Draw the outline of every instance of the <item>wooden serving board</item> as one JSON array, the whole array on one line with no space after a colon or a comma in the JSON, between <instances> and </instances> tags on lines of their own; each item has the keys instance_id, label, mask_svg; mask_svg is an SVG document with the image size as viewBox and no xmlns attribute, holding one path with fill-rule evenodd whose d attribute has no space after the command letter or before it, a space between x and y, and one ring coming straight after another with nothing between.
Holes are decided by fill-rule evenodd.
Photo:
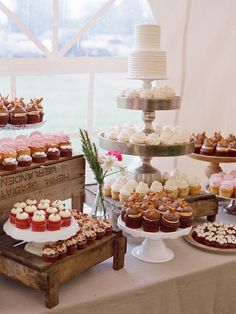
<instances>
[{"instance_id":1,"label":"wooden serving board","mask_svg":"<svg viewBox=\"0 0 236 314\"><path fill-rule=\"evenodd\" d=\"M126 238L119 234L114 234L104 237L100 240L96 240L94 244L88 245L85 249L79 250L73 255L65 257L65 258L54 263L47 263L42 260L43 259L24 250L24 245L13 247L18 241L0 232L0 273L13 279L21 281L24 284L36 290L42 291L45 295L45 303L46 307L51 308L55 306L59 303L59 287L62 283L92 267L113 256L113 269L116 270L123 268L124 264L124 258L126 250Z\"/></svg>"},{"instance_id":2,"label":"wooden serving board","mask_svg":"<svg viewBox=\"0 0 236 314\"><path fill-rule=\"evenodd\" d=\"M30 197L38 199L44 198L48 198L52 201L58 199L64 200L72 198L72 206L73 208L82 210L83 206L84 198L85 170L85 160L82 154L76 155L70 158L61 158L56 161L47 161L42 164L32 164L30 167L18 168L16 172L0 171L0 222L6 221L10 210L15 202L24 200Z\"/></svg>"}]
</instances>

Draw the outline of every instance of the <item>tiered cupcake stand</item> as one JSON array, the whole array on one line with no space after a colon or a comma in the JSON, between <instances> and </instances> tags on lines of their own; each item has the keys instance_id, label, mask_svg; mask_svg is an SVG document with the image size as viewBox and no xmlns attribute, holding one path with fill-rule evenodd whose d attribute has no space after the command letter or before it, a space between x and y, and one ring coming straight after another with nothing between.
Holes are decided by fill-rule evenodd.
<instances>
[{"instance_id":1,"label":"tiered cupcake stand","mask_svg":"<svg viewBox=\"0 0 236 314\"><path fill-rule=\"evenodd\" d=\"M163 240L166 239L175 239L179 237L184 235L188 235L191 230L191 227L183 229L179 229L175 232L161 232L161 231L153 233L151 232L144 232L142 228L136 229L132 229L127 227L120 217L118 219L118 227L127 233L137 238L141 237L145 240L140 244L142 245L137 246L132 249L132 255L136 258L143 261L151 263L159 263L166 262L170 260L174 257L174 252L168 248L166 246Z\"/></svg>"},{"instance_id":2,"label":"tiered cupcake stand","mask_svg":"<svg viewBox=\"0 0 236 314\"><path fill-rule=\"evenodd\" d=\"M100 147L106 150L115 150L123 154L138 156L141 158L141 165L133 170L131 174L137 181L142 181L150 184L155 180L160 180L161 176L161 172L150 164L153 157L163 157L178 156L190 154L194 151L194 139L191 139L190 143L174 145L149 145L139 144L123 143L111 140L106 138L104 132L100 132L99 137L99 141ZM179 96L177 96L170 99L131 99L124 97L117 97L117 107L123 109L138 110L142 110L142 117L144 124L142 131L147 135L154 132L153 126L152 124L155 118L155 111L164 110L175 110L180 108L181 100ZM151 87L150 80L144 80L144 88Z\"/></svg>"},{"instance_id":3,"label":"tiered cupcake stand","mask_svg":"<svg viewBox=\"0 0 236 314\"><path fill-rule=\"evenodd\" d=\"M212 174L217 173L222 171L222 169L220 166L221 163L236 163L236 157L227 157L213 156L203 155L194 153L188 156L196 160L208 162L208 166L206 168L205 173L208 179L209 179ZM236 215L236 199L234 198L227 198L220 196L216 196L220 199L222 199L226 201L229 200L229 203L223 207L224 211L229 214L234 215ZM206 192L210 192L207 186L206 188Z\"/></svg>"},{"instance_id":4,"label":"tiered cupcake stand","mask_svg":"<svg viewBox=\"0 0 236 314\"><path fill-rule=\"evenodd\" d=\"M62 227L60 230L54 231L35 232L30 229L21 229L17 228L14 224L10 223L9 218L6 222L3 227L4 232L8 235L12 237L13 239L20 240L27 243L24 249L29 252L38 256L42 256L42 249L46 243L52 243L61 240L65 240L74 235L78 232L80 228L78 224L72 216L72 222L70 226L66 227Z\"/></svg>"}]
</instances>

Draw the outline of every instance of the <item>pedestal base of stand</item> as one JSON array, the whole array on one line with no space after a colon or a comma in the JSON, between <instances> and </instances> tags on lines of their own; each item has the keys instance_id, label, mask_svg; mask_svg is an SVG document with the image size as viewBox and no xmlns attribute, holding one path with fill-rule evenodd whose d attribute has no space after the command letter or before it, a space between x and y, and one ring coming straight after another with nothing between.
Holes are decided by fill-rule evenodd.
<instances>
[{"instance_id":1,"label":"pedestal base of stand","mask_svg":"<svg viewBox=\"0 0 236 314\"><path fill-rule=\"evenodd\" d=\"M146 238L142 243L140 246L135 247L132 251L132 255L136 258L143 261L153 263L160 263L165 262L171 260L174 256L174 254L172 250L168 249L165 245L165 244L162 239L154 240L148 239Z\"/></svg>"},{"instance_id":2,"label":"pedestal base of stand","mask_svg":"<svg viewBox=\"0 0 236 314\"><path fill-rule=\"evenodd\" d=\"M42 256L42 250L46 243L40 243L32 242L28 242L25 246L25 248L24 248L26 251L38 256Z\"/></svg>"},{"instance_id":3,"label":"pedestal base of stand","mask_svg":"<svg viewBox=\"0 0 236 314\"><path fill-rule=\"evenodd\" d=\"M228 214L232 215L236 215L236 207L235 200L231 200L229 204L223 207L223 210Z\"/></svg>"},{"instance_id":4,"label":"pedestal base of stand","mask_svg":"<svg viewBox=\"0 0 236 314\"><path fill-rule=\"evenodd\" d=\"M150 185L152 184L152 182L156 180L159 181L161 180L161 172L157 169L153 167L150 163L145 163L139 162L137 166L137 162L136 161L136 166L134 162L129 169L128 168L131 177L137 181L139 182L141 181L146 183Z\"/></svg>"}]
</instances>

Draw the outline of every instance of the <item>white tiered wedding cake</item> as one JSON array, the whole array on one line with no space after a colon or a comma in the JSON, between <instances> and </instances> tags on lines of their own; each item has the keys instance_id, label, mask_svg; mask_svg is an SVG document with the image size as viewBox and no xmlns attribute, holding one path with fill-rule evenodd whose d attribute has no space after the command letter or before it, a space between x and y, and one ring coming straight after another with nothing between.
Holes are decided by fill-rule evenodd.
<instances>
[{"instance_id":1,"label":"white tiered wedding cake","mask_svg":"<svg viewBox=\"0 0 236 314\"><path fill-rule=\"evenodd\" d=\"M128 77L132 79L159 79L166 78L166 51L160 51L160 26L153 24L141 24L135 26L135 41L134 50L129 53L128 58Z\"/></svg>"}]
</instances>

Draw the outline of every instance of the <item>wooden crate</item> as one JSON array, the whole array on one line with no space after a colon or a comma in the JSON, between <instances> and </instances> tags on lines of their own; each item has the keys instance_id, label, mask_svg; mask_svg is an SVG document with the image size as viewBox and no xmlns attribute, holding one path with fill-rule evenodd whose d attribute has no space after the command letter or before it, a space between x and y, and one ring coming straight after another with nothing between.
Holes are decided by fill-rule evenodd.
<instances>
[{"instance_id":1,"label":"wooden crate","mask_svg":"<svg viewBox=\"0 0 236 314\"><path fill-rule=\"evenodd\" d=\"M205 194L194 196L189 196L185 198L191 205L193 210L193 214L195 218L206 216L209 221L214 221L216 216L218 212L218 201L215 195L211 194L203 193ZM121 203L109 197L105 197L105 203L108 209L110 218L112 221L114 231L120 231L116 224L119 214L120 216ZM95 198L97 189L96 184L92 184L90 185L86 185L85 190L85 203L92 207Z\"/></svg>"},{"instance_id":2,"label":"wooden crate","mask_svg":"<svg viewBox=\"0 0 236 314\"><path fill-rule=\"evenodd\" d=\"M72 198L72 206L73 208L82 210L83 206L84 198L85 170L85 160L83 155L76 155L71 158L61 158L57 161L48 161L42 164L33 164L29 167L20 168L15 172L0 171L0 223L6 220L12 206L15 202L24 200L30 197L38 199L44 198L48 198L52 201L58 199L64 200Z\"/></svg>"},{"instance_id":3,"label":"wooden crate","mask_svg":"<svg viewBox=\"0 0 236 314\"><path fill-rule=\"evenodd\" d=\"M45 305L49 308L56 306L59 302L59 286L64 282L97 264L113 256L113 269L116 270L123 268L124 264L124 259L126 248L126 238L119 234L114 234L107 236L100 240L96 240L94 244L89 245L85 249L79 250L72 256L68 256L63 259L51 264L43 261L42 258L32 254L24 250L24 245L13 247L18 241L15 240L3 234L0 237L0 273L13 279L21 281L24 284L45 294Z\"/></svg>"}]
</instances>

